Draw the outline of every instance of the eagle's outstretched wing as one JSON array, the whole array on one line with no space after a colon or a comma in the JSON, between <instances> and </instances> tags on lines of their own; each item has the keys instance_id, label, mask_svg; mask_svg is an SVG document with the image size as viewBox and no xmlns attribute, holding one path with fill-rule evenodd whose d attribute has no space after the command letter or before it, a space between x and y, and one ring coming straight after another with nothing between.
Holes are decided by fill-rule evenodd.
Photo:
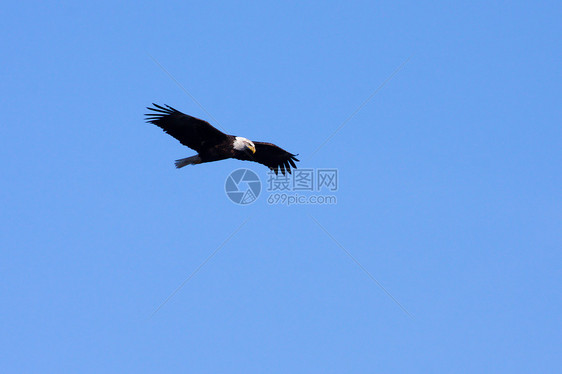
<instances>
[{"instance_id":1,"label":"eagle's outstretched wing","mask_svg":"<svg viewBox=\"0 0 562 374\"><path fill-rule=\"evenodd\" d=\"M286 171L291 175L291 167L296 168L295 161L300 161L295 157L298 155L292 154L273 144L262 142L253 142L257 151L249 156L248 160L260 163L268 167L277 174L278 174L279 169L284 176Z\"/></svg>"},{"instance_id":2,"label":"eagle's outstretched wing","mask_svg":"<svg viewBox=\"0 0 562 374\"><path fill-rule=\"evenodd\" d=\"M155 108L147 107L152 113L145 114L147 122L151 123L161 128L166 132L178 140L184 145L198 152L228 140L228 136L205 121L185 114L167 105L165 107L152 103Z\"/></svg>"}]
</instances>

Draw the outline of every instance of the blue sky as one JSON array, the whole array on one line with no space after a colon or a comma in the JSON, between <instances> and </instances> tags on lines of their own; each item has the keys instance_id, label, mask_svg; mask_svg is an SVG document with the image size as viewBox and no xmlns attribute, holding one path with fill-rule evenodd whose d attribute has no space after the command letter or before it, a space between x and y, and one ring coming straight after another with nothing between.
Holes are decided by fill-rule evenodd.
<instances>
[{"instance_id":1,"label":"blue sky","mask_svg":"<svg viewBox=\"0 0 562 374\"><path fill-rule=\"evenodd\" d=\"M561 366L562 137L560 51L562 7L555 2L473 2L469 4L402 2L264 2L255 4L235 2L97 2L93 3L24 1L5 4L0 43L2 83L0 256L2 315L0 326L2 372L276 372L556 372ZM277 144L300 156L302 168L336 168L340 174L336 205L269 206L264 195L248 207L234 204L225 196L224 182L231 171L246 166L266 180L266 167L232 160L175 170L172 161L194 153L143 120L144 108L154 101L219 124L230 133ZM203 263L199 271L154 315L154 311ZM202 106L197 105L151 58L156 59ZM313 151L355 112L351 119L317 153ZM409 316L363 269L385 288L413 317ZM377 90L405 60L406 65Z\"/></svg>"}]
</instances>

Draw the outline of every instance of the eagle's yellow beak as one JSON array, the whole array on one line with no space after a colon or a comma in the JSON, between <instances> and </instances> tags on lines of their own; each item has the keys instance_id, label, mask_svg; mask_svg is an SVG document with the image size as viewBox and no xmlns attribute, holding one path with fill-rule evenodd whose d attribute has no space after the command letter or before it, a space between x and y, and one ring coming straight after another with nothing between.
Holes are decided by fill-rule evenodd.
<instances>
[{"instance_id":1,"label":"eagle's yellow beak","mask_svg":"<svg viewBox=\"0 0 562 374\"><path fill-rule=\"evenodd\" d=\"M248 146L248 147L252 152L254 155L256 151L255 146Z\"/></svg>"}]
</instances>

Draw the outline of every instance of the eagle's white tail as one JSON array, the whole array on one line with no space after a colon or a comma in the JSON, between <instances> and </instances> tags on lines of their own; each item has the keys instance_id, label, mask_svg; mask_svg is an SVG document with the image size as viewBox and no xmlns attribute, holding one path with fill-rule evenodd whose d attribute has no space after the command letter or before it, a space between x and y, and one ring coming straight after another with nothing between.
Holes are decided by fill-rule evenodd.
<instances>
[{"instance_id":1,"label":"eagle's white tail","mask_svg":"<svg viewBox=\"0 0 562 374\"><path fill-rule=\"evenodd\" d=\"M181 168L187 165L194 164L192 165L201 163L201 159L198 154L190 157L176 160L175 163L176 168Z\"/></svg>"}]
</instances>

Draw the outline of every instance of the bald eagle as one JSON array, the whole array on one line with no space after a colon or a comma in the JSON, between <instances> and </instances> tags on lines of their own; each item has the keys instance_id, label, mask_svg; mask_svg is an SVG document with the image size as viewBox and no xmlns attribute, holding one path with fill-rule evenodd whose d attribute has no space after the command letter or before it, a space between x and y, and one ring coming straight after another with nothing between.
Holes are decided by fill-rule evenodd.
<instances>
[{"instance_id":1,"label":"bald eagle","mask_svg":"<svg viewBox=\"0 0 562 374\"><path fill-rule=\"evenodd\" d=\"M145 114L147 122L154 124L178 140L184 145L198 152L197 155L181 159L175 161L176 168L231 158L248 161L255 161L268 167L276 173L280 170L284 176L286 172L291 173L291 167L296 168L295 161L299 161L296 156L271 143L255 142L245 138L226 134L220 131L205 121L185 114L167 105L164 107L153 103L154 108L148 107L146 108L154 113Z\"/></svg>"}]
</instances>

